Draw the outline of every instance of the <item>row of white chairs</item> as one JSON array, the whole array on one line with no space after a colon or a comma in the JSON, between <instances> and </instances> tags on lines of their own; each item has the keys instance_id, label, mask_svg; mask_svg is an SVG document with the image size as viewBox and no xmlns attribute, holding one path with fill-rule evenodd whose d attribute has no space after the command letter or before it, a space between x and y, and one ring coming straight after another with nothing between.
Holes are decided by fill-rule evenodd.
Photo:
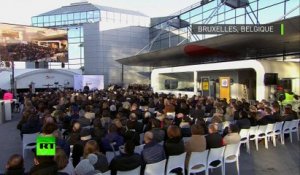
<instances>
[{"instance_id":1,"label":"row of white chairs","mask_svg":"<svg viewBox=\"0 0 300 175\"><path fill-rule=\"evenodd\" d=\"M240 133L239 133L241 137L241 143L245 143L247 148L247 152L250 153L250 141L255 141L256 149L257 151L258 149L258 142L260 139L264 139L265 143L265 148L268 149L268 142L271 138L272 139L274 147L276 147L276 136L280 137L281 144L284 144L284 136L285 134L289 134L290 140L292 144L292 137L293 133L296 133L299 141L299 123L300 119L294 119L296 120L281 122L277 122L273 124L262 125L258 126L253 126L249 128L251 129L241 129Z\"/></svg>"},{"instance_id":2,"label":"row of white chairs","mask_svg":"<svg viewBox=\"0 0 300 175\"><path fill-rule=\"evenodd\" d=\"M168 160L163 160L157 163L147 164L145 168L144 175L167 175L172 174L172 170L179 168L181 168L183 174L185 174L185 167L186 169L188 175L192 173L199 173L205 171L205 174L208 175L210 169L213 169L221 167L222 175L225 175L225 163L231 163L236 162L237 170L237 174L239 175L239 151L240 143L236 144L232 144L224 146L219 148L215 148L201 152L192 152L189 161L187 168L185 166L186 152L182 154L174 156L169 156ZM140 174L141 168L141 166L131 171L118 171L116 175L125 175ZM218 164L212 166L212 162L215 162L216 160Z\"/></svg>"}]
</instances>

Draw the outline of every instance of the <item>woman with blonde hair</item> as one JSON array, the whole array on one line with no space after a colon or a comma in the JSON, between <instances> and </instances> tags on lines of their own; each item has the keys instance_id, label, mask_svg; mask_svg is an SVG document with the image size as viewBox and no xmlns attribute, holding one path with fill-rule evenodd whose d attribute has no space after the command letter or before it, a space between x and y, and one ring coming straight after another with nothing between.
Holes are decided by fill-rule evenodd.
<instances>
[{"instance_id":1,"label":"woman with blonde hair","mask_svg":"<svg viewBox=\"0 0 300 175\"><path fill-rule=\"evenodd\" d=\"M96 163L96 164L93 165L95 169L101 171L103 173L109 170L109 165L106 156L101 153L99 149L98 143L97 142L93 140L90 140L85 144L83 154L83 158L85 159L87 158L89 154L93 154L97 155L98 159Z\"/></svg>"}]
</instances>

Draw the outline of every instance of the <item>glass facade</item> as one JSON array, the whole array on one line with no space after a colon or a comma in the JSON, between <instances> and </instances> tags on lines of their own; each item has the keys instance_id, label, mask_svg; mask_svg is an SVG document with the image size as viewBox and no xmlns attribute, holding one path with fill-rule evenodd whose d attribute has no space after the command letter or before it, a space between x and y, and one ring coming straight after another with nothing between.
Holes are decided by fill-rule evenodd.
<instances>
[{"instance_id":1,"label":"glass facade","mask_svg":"<svg viewBox=\"0 0 300 175\"><path fill-rule=\"evenodd\" d=\"M291 10L300 4L300 0L249 0L250 5L254 13L254 15L248 7L246 12L245 8L240 8L234 9L228 6L222 6L215 15L211 19L210 16L217 7L221 0L214 0L209 3L192 9L188 11L180 13L180 14L169 20L150 27L150 40L152 40L158 36L153 45L151 51L153 51L175 46L181 43L186 43L195 41L205 39L216 36L217 35L211 35L205 34L195 35L191 34L190 26L183 28L178 29L169 25L170 20L178 19L182 22L187 22L190 24L206 24L210 19L209 24L250 24L257 23L255 16L257 16L259 24L264 24L272 22L278 20ZM298 10L296 10L285 17L288 18L300 15ZM247 13L247 12L251 15L251 19Z\"/></svg>"},{"instance_id":2,"label":"glass facade","mask_svg":"<svg viewBox=\"0 0 300 175\"><path fill-rule=\"evenodd\" d=\"M79 12L74 13L58 14L46 16L38 16L32 17L31 21L33 26L47 27L51 27L51 26L55 27L69 25L76 25L90 21L96 22L100 20L100 11L98 10L95 11Z\"/></svg>"},{"instance_id":3,"label":"glass facade","mask_svg":"<svg viewBox=\"0 0 300 175\"><path fill-rule=\"evenodd\" d=\"M84 46L83 41L84 43L83 29L82 24L89 22L96 22L100 21L100 11L98 10L96 11L91 11L81 12L62 14L39 16L32 17L32 25L42 27L56 27L68 30L68 53L69 61L65 65L64 69L78 69L84 66ZM62 68L62 63L49 63L49 69L58 69Z\"/></svg>"}]
</instances>

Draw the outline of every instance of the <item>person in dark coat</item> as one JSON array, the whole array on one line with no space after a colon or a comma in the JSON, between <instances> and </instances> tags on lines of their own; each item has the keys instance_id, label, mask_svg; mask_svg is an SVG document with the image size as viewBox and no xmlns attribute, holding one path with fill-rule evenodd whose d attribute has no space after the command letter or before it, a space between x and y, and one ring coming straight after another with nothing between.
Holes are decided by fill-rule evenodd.
<instances>
[{"instance_id":1,"label":"person in dark coat","mask_svg":"<svg viewBox=\"0 0 300 175\"><path fill-rule=\"evenodd\" d=\"M58 168L53 156L36 156L35 154L34 161L34 165L30 170L29 175L56 175L58 171Z\"/></svg>"},{"instance_id":2,"label":"person in dark coat","mask_svg":"<svg viewBox=\"0 0 300 175\"><path fill-rule=\"evenodd\" d=\"M136 146L139 145L140 145L140 137L139 133L135 130L135 126L134 122L133 122L129 120L127 123L127 130L124 134L124 138L125 142L130 141L132 141Z\"/></svg>"},{"instance_id":3,"label":"person in dark coat","mask_svg":"<svg viewBox=\"0 0 300 175\"><path fill-rule=\"evenodd\" d=\"M76 166L80 161L80 160L83 155L83 150L86 143L92 138L89 130L87 129L82 129L80 133L80 141L79 141L74 145L72 153L73 165L75 168Z\"/></svg>"},{"instance_id":4,"label":"person in dark coat","mask_svg":"<svg viewBox=\"0 0 300 175\"><path fill-rule=\"evenodd\" d=\"M11 156L8 161L6 165L6 170L5 175L25 175L24 170L25 172L24 165L24 161L22 156L17 154L15 154Z\"/></svg>"},{"instance_id":5,"label":"person in dark coat","mask_svg":"<svg viewBox=\"0 0 300 175\"><path fill-rule=\"evenodd\" d=\"M103 137L101 141L102 145L102 149L103 148L105 152L108 151L113 151L111 144L114 143L114 149L115 151L119 150L119 146L123 145L124 141L123 137L122 136L118 134L117 126L114 124L110 125L109 128L108 133L104 138Z\"/></svg>"},{"instance_id":6,"label":"person in dark coat","mask_svg":"<svg viewBox=\"0 0 300 175\"><path fill-rule=\"evenodd\" d=\"M163 146L157 143L154 139L153 133L149 131L145 133L144 138L145 145L143 150L141 154L143 159L144 164L149 164L156 163L165 159L165 152Z\"/></svg>"},{"instance_id":7,"label":"person in dark coat","mask_svg":"<svg viewBox=\"0 0 300 175\"><path fill-rule=\"evenodd\" d=\"M165 141L164 146L167 158L168 157L170 156L182 154L184 151L184 143L181 136L181 131L179 127L175 125L170 125L167 130L167 133L168 139Z\"/></svg>"},{"instance_id":8,"label":"person in dark coat","mask_svg":"<svg viewBox=\"0 0 300 175\"><path fill-rule=\"evenodd\" d=\"M207 149L216 148L222 147L224 144L223 145L223 140L222 136L218 133L218 125L216 124L210 124L208 128L209 132L209 133L206 137L206 147Z\"/></svg>"},{"instance_id":9,"label":"person in dark coat","mask_svg":"<svg viewBox=\"0 0 300 175\"><path fill-rule=\"evenodd\" d=\"M133 142L129 141L125 143L125 147L124 151L125 152L118 156L114 157L110 164L111 173L112 175L116 175L116 172L119 171L129 171L137 168L138 167L142 165L142 159L140 155L136 153L134 153L135 144Z\"/></svg>"},{"instance_id":10,"label":"person in dark coat","mask_svg":"<svg viewBox=\"0 0 300 175\"><path fill-rule=\"evenodd\" d=\"M251 123L248 117L248 116L247 112L243 111L242 110L239 114L239 118L236 122L236 123L240 129L249 129L251 127Z\"/></svg>"}]
</instances>

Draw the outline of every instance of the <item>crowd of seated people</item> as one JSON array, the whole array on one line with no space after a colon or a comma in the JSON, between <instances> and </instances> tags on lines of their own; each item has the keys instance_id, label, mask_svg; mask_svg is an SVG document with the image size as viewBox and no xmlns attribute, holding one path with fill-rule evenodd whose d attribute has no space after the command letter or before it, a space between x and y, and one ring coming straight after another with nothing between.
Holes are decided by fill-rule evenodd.
<instances>
[{"instance_id":1,"label":"crowd of seated people","mask_svg":"<svg viewBox=\"0 0 300 175\"><path fill-rule=\"evenodd\" d=\"M6 48L4 48L0 49L0 51L3 50L2 52L6 54L4 58L6 60L15 59L13 60L23 61L27 60L28 61L37 61L44 58L56 57L60 57L55 54L59 53L62 53L64 56L62 58L58 58L62 60L50 60L53 61L64 61L65 54L66 50L64 49L57 48L48 46L49 47L39 46L38 44L34 43L25 43L27 44L22 43L19 43L15 44L11 44L6 46ZM4 51L4 49L8 49L7 50L5 53Z\"/></svg>"},{"instance_id":2,"label":"crowd of seated people","mask_svg":"<svg viewBox=\"0 0 300 175\"><path fill-rule=\"evenodd\" d=\"M42 135L52 135L56 137L57 155L45 157L35 156L34 165L27 174L34 175L49 175L54 172L58 174L71 175L95 174L99 172L103 173L110 170L113 175L118 171L132 170L140 166L144 168L147 164L155 163L174 155L179 155L186 151L186 165L192 152L200 152L208 149L221 147L228 144L238 143L240 139L238 132L242 129L257 125L263 125L276 122L297 119L297 115L288 104L282 112L278 102L271 103L264 100L251 105L244 100L237 100L231 99L229 103L224 99L215 99L210 97L194 96L190 98L186 95L180 96L169 94L160 94L154 93L149 89L141 91L134 88L127 89L119 88L85 92L81 92L68 90L62 91L27 94L24 99L24 106L22 118L16 128L20 130L21 138L23 134L38 133ZM23 157L19 155L12 155L6 166L6 174L24 175ZM236 121L221 133L218 124L226 121ZM120 155L116 155L110 163L106 156L105 152L120 152ZM134 147L144 143L143 149L140 154L134 153ZM184 142L183 137L190 137ZM175 113L174 117L168 113ZM206 122L204 118L211 118ZM176 173L181 171L175 170ZM124 149L120 149L123 145Z\"/></svg>"}]
</instances>

